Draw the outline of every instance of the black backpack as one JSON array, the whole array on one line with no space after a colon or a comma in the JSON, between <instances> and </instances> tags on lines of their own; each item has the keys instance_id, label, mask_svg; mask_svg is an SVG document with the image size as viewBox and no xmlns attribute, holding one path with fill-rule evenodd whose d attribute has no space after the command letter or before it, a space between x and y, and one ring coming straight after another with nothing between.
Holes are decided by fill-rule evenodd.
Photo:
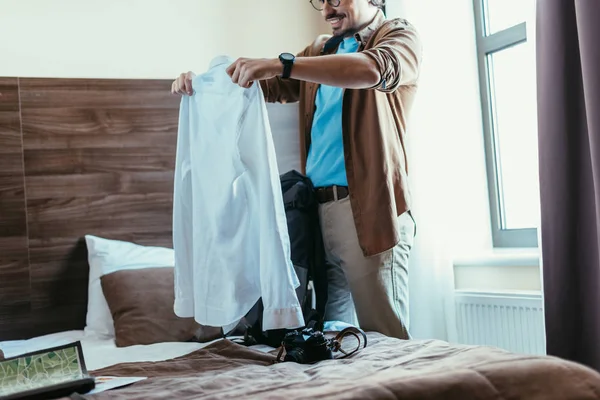
<instances>
[{"instance_id":1,"label":"black backpack","mask_svg":"<svg viewBox=\"0 0 600 400\"><path fill-rule=\"evenodd\" d=\"M317 330L323 330L325 308L327 301L327 271L325 263L325 256L318 215L318 204L312 183L309 178L296 171L292 170L280 176L291 248L291 258L301 286L295 290L301 306L306 325L310 323ZM242 326L237 328L233 335L244 333L243 345L265 344L274 347L278 347L289 330L284 329L264 331L262 327L263 308L262 299L258 300L242 322ZM313 296L317 305L313 308Z\"/></svg>"}]
</instances>

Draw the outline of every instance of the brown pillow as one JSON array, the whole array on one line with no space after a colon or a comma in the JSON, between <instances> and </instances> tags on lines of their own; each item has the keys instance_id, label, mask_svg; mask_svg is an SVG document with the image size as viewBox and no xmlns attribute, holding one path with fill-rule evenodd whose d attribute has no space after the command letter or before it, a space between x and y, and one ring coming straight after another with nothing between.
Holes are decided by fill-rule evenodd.
<instances>
[{"instance_id":1,"label":"brown pillow","mask_svg":"<svg viewBox=\"0 0 600 400\"><path fill-rule=\"evenodd\" d=\"M173 310L174 298L174 269L169 267L118 271L101 277L102 289L114 321L116 345L120 347L135 345L144 345L163 342L209 341L222 337L221 328L207 327L202 326L195 322L193 318L181 318L175 315Z\"/></svg>"}]
</instances>

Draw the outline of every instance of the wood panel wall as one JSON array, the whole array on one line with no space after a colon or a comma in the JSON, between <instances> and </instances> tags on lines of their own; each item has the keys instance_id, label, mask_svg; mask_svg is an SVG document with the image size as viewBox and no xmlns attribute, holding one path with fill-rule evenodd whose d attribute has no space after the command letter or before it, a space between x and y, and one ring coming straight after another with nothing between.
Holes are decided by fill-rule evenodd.
<instances>
[{"instance_id":1,"label":"wood panel wall","mask_svg":"<svg viewBox=\"0 0 600 400\"><path fill-rule=\"evenodd\" d=\"M28 322L20 316L27 315L30 311L30 301L31 297L29 259L24 179L23 151L20 113L18 79L0 79L0 318L2 322L0 326L0 339L13 336L8 334L7 329L28 333Z\"/></svg>"},{"instance_id":2,"label":"wood panel wall","mask_svg":"<svg viewBox=\"0 0 600 400\"><path fill-rule=\"evenodd\" d=\"M0 340L20 339L60 331L83 328L85 323L88 271L87 254L83 237L87 234L145 244L172 247L171 230L172 196L179 99L169 93L171 81L149 80L101 80L0 78Z\"/></svg>"}]
</instances>

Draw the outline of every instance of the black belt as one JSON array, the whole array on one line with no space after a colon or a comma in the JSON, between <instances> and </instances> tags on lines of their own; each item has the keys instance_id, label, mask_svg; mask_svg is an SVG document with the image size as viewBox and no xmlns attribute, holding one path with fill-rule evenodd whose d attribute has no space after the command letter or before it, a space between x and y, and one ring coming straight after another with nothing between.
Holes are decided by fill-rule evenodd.
<instances>
[{"instance_id":1,"label":"black belt","mask_svg":"<svg viewBox=\"0 0 600 400\"><path fill-rule=\"evenodd\" d=\"M318 203L325 203L343 199L349 196L349 192L348 187L344 186L337 186L333 186L323 187L319 187L315 189L316 196Z\"/></svg>"}]
</instances>

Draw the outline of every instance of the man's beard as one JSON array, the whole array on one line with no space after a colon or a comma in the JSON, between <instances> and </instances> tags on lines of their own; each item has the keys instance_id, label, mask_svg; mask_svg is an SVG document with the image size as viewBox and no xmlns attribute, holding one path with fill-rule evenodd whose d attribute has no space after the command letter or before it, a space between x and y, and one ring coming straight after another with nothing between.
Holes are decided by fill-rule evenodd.
<instances>
[{"instance_id":1,"label":"man's beard","mask_svg":"<svg viewBox=\"0 0 600 400\"><path fill-rule=\"evenodd\" d=\"M350 37L357 33L357 30L355 29L339 29L337 30L333 30L332 32L333 36L337 37L341 37L346 38Z\"/></svg>"},{"instance_id":2,"label":"man's beard","mask_svg":"<svg viewBox=\"0 0 600 400\"><path fill-rule=\"evenodd\" d=\"M339 26L335 27L332 23L331 29L332 27L332 34L335 36L344 36L348 33L348 29L343 29L343 25L345 21L346 17L345 15L341 14L334 13L329 15L325 18L327 22L331 24L331 20L333 20L337 19L338 21Z\"/></svg>"}]
</instances>

